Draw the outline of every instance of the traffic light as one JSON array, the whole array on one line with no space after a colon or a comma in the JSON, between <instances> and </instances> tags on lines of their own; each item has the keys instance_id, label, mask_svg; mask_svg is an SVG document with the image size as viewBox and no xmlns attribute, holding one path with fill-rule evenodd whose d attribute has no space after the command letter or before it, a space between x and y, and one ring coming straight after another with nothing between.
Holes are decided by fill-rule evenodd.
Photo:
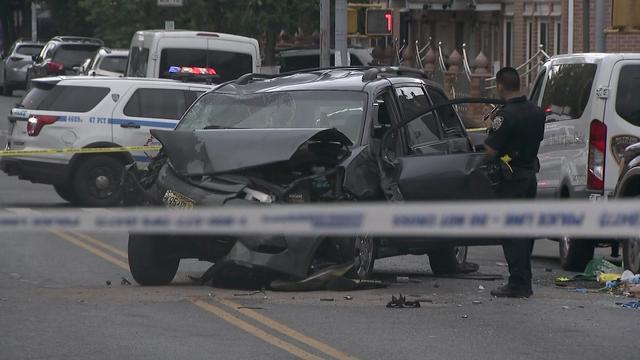
<instances>
[{"instance_id":1,"label":"traffic light","mask_svg":"<svg viewBox=\"0 0 640 360\"><path fill-rule=\"evenodd\" d=\"M393 29L393 11L388 9L367 9L366 14L366 35L372 35L385 36L392 35Z\"/></svg>"},{"instance_id":2,"label":"traffic light","mask_svg":"<svg viewBox=\"0 0 640 360\"><path fill-rule=\"evenodd\" d=\"M355 9L351 8L347 10L347 33L349 34L353 34L358 33L358 11Z\"/></svg>"}]
</instances>

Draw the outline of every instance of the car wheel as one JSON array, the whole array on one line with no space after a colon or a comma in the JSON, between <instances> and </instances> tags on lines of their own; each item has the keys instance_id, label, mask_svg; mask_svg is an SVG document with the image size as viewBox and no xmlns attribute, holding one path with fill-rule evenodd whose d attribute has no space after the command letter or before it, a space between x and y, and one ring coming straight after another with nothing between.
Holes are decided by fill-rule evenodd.
<instances>
[{"instance_id":1,"label":"car wheel","mask_svg":"<svg viewBox=\"0 0 640 360\"><path fill-rule=\"evenodd\" d=\"M57 194L64 200L71 203L75 203L76 202L76 198L75 193L72 189L72 187L68 185L54 185L54 188Z\"/></svg>"},{"instance_id":2,"label":"car wheel","mask_svg":"<svg viewBox=\"0 0 640 360\"><path fill-rule=\"evenodd\" d=\"M582 272L588 263L593 257L595 248L595 244L593 241L585 240L572 240L568 237L563 237L559 242L559 253L561 266L564 270Z\"/></svg>"},{"instance_id":3,"label":"car wheel","mask_svg":"<svg viewBox=\"0 0 640 360\"><path fill-rule=\"evenodd\" d=\"M120 185L122 174L124 170L124 165L119 161L112 157L102 155L98 155L82 159L73 176L73 186L76 191L77 201L84 206L114 206L120 204L122 197L122 189Z\"/></svg>"},{"instance_id":4,"label":"car wheel","mask_svg":"<svg viewBox=\"0 0 640 360\"><path fill-rule=\"evenodd\" d=\"M128 241L128 261L131 273L135 281L142 286L156 286L169 284L176 275L180 260L179 258L171 256L171 252L167 242L158 236L130 234Z\"/></svg>"},{"instance_id":5,"label":"car wheel","mask_svg":"<svg viewBox=\"0 0 640 360\"><path fill-rule=\"evenodd\" d=\"M622 241L623 254L623 260L625 269L629 270L636 274L640 273L640 238L635 238L631 239L627 239Z\"/></svg>"},{"instance_id":6,"label":"car wheel","mask_svg":"<svg viewBox=\"0 0 640 360\"><path fill-rule=\"evenodd\" d=\"M459 272L462 266L466 262L468 251L468 247L464 246L457 247L451 247L438 249L428 252L430 266L434 275L439 275L454 274Z\"/></svg>"},{"instance_id":7,"label":"car wheel","mask_svg":"<svg viewBox=\"0 0 640 360\"><path fill-rule=\"evenodd\" d=\"M354 262L353 273L360 279L367 279L372 276L376 255L376 242L370 235L359 235L354 240Z\"/></svg>"}]
</instances>

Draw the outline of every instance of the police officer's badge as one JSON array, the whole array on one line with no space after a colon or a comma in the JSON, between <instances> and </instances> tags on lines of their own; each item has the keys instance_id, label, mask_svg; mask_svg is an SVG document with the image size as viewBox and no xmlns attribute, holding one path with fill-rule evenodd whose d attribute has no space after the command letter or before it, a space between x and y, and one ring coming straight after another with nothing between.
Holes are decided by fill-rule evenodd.
<instances>
[{"instance_id":1,"label":"police officer's badge","mask_svg":"<svg viewBox=\"0 0 640 360\"><path fill-rule=\"evenodd\" d=\"M496 131L500 128L503 123L504 119L502 116L496 116L493 121L492 124L492 128L495 132Z\"/></svg>"}]
</instances>

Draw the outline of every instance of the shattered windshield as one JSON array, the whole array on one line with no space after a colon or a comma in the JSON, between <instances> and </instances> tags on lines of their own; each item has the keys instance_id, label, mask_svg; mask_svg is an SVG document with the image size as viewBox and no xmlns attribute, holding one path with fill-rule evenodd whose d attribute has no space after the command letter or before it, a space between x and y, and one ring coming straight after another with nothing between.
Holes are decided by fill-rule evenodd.
<instances>
[{"instance_id":1,"label":"shattered windshield","mask_svg":"<svg viewBox=\"0 0 640 360\"><path fill-rule=\"evenodd\" d=\"M222 128L243 128L250 129L273 128L334 128L344 133L355 143L359 140L364 118L364 110L366 103L366 94L362 92L350 91L293 91L252 94L229 94L211 93L204 96L191 107L177 127L181 130L192 130Z\"/></svg>"}]
</instances>

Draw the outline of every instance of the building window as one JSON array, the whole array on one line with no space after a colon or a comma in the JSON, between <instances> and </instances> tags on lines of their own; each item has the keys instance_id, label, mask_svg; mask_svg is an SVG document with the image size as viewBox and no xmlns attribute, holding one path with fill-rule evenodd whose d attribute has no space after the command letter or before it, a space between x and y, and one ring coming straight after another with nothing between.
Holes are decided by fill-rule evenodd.
<instances>
[{"instance_id":1,"label":"building window","mask_svg":"<svg viewBox=\"0 0 640 360\"><path fill-rule=\"evenodd\" d=\"M548 42L548 23L546 22L539 22L538 25L538 43L534 45L542 45L545 51L549 51ZM537 46L535 47L534 48L537 53L538 48Z\"/></svg>"},{"instance_id":2,"label":"building window","mask_svg":"<svg viewBox=\"0 0 640 360\"><path fill-rule=\"evenodd\" d=\"M556 55L560 54L561 42L561 24L560 20L555 22L554 41L554 54Z\"/></svg>"},{"instance_id":3,"label":"building window","mask_svg":"<svg viewBox=\"0 0 640 360\"><path fill-rule=\"evenodd\" d=\"M512 66L512 60L513 52L512 53L513 45L513 26L511 20L504 21L504 33L503 37L504 41L503 47L504 65L507 66Z\"/></svg>"}]
</instances>

